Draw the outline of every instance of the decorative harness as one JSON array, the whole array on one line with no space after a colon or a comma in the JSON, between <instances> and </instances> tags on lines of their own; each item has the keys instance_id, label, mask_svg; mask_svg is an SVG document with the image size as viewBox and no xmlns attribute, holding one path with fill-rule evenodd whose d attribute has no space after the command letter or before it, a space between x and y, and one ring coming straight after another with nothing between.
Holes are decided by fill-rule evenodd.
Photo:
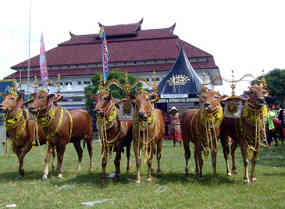
<instances>
[{"instance_id":1,"label":"decorative harness","mask_svg":"<svg viewBox=\"0 0 285 209\"><path fill-rule=\"evenodd\" d=\"M19 128L20 126L20 130L15 132L17 133L16 134L14 138L9 138L14 141L14 140L18 140L22 135L23 134L27 124L27 120L28 116L29 113L27 109L25 109L26 115L26 117L24 117L22 109L18 109L18 110L15 116L11 118L8 119L7 116L7 114L4 115L4 121L5 127L6 127L8 131L14 129Z\"/></svg>"},{"instance_id":2,"label":"decorative harness","mask_svg":"<svg viewBox=\"0 0 285 209\"><path fill-rule=\"evenodd\" d=\"M222 122L223 118L223 111L222 107L219 107L217 111L210 113L206 112L204 108L202 108L194 113L191 119L190 125L194 130L192 133L192 138L199 138L201 142L202 150L204 156L208 156L209 152L213 151L217 152L218 146L218 141L217 137L216 128L220 126ZM198 115L198 117L195 116Z\"/></svg>"},{"instance_id":3,"label":"decorative harness","mask_svg":"<svg viewBox=\"0 0 285 209\"><path fill-rule=\"evenodd\" d=\"M69 139L71 138L72 134L73 124L73 120L70 112L62 107L60 105L60 113L59 120L56 127L55 131L49 130L47 135L46 138L49 144L51 139L51 138L55 137L62 125L64 113L67 113L70 120L70 126L69 135ZM39 114L35 119L38 125L44 128L45 128L49 129L55 120L56 113L56 109L54 105L52 104L50 109L47 114L41 116ZM36 132L38 133L38 129Z\"/></svg>"},{"instance_id":4,"label":"decorative harness","mask_svg":"<svg viewBox=\"0 0 285 209\"><path fill-rule=\"evenodd\" d=\"M138 118L138 114L137 109L136 107L133 116L134 128L133 130L135 142L137 145L139 150L140 150L140 146L143 145L143 154L144 164L148 158L149 159L152 149L150 149L151 143L152 145L154 138L154 134L153 137L149 137L149 130L150 126L154 123L154 108L152 108L151 115L152 116L148 117L146 121L140 121Z\"/></svg>"},{"instance_id":5,"label":"decorative harness","mask_svg":"<svg viewBox=\"0 0 285 209\"><path fill-rule=\"evenodd\" d=\"M266 135L265 130L265 126L264 117L265 119L267 114L265 106L259 109L256 109L253 107L247 102L246 102L242 110L242 114L241 117L236 124L236 128L241 137L242 137L247 140L246 141L248 148L248 159L251 160L253 156L253 152L257 150L260 144L262 144L262 139L267 136ZM246 130L251 129L251 131L254 127L255 129L254 135L250 135L248 131ZM248 128L243 128L245 124L249 126Z\"/></svg>"},{"instance_id":6,"label":"decorative harness","mask_svg":"<svg viewBox=\"0 0 285 209\"><path fill-rule=\"evenodd\" d=\"M111 100L111 104L108 106L106 111L104 111L104 113L103 117L99 115L97 117L96 125L99 130L100 140L101 138L102 151L101 155L102 157L105 156L108 158L108 153L110 153L111 154L114 149L115 146L118 138L119 138L121 131L120 132L121 127L121 123L122 122L118 121L118 125L119 125L117 133L112 137L108 137L107 134L107 129L109 129L113 127L117 119L118 111L114 104L113 99Z\"/></svg>"}]
</instances>

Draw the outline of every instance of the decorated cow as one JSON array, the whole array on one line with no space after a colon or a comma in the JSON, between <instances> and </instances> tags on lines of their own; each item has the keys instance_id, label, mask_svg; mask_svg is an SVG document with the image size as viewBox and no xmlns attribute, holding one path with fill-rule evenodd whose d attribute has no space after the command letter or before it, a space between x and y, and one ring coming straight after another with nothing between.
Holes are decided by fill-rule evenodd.
<instances>
[{"instance_id":1,"label":"decorated cow","mask_svg":"<svg viewBox=\"0 0 285 209\"><path fill-rule=\"evenodd\" d=\"M123 99L116 103L110 92L109 87L114 84L122 88L118 82L111 80L108 84L104 86L102 81L102 77L100 76L101 79L98 94L90 96L96 101L96 105L94 110L97 118L96 123L97 130L99 131L99 136L101 141L102 149L101 147L102 165L102 173L101 180L103 184L105 179L106 173L106 168L108 160L108 156L114 152L116 152L115 161L114 159L115 169L115 181L118 181L120 174L120 166L121 154L126 147L127 165L127 173L129 172L130 166L130 150L132 139L132 121L124 121L119 119L119 110L116 106L121 102L123 102Z\"/></svg>"},{"instance_id":2,"label":"decorated cow","mask_svg":"<svg viewBox=\"0 0 285 209\"><path fill-rule=\"evenodd\" d=\"M228 140L229 136L232 140L231 150L232 160L232 172L236 174L235 155L235 150L238 145L240 146L244 165L244 183L255 182L256 180L256 170L255 172L256 162L260 146L265 139L266 141L265 124L265 120L267 112L266 109L265 100L268 95L268 91L264 87L263 85L252 85L246 93L247 97L243 97L235 96L230 97L224 101L225 107L225 114L223 122L221 126L221 140L223 148L224 155L226 163L226 171L228 175L232 175L231 174L228 161L228 155L230 151ZM252 165L250 181L248 175L248 162L251 161Z\"/></svg>"},{"instance_id":3,"label":"decorated cow","mask_svg":"<svg viewBox=\"0 0 285 209\"><path fill-rule=\"evenodd\" d=\"M54 98L56 96L53 94L49 94L46 89L42 89L36 93L32 94L32 98L29 110L33 113L38 124L43 130L46 136L48 144L52 147L56 149L57 153L57 157L58 161L57 166L58 177L62 179L62 165L65 149L68 142L72 142L77 152L78 158L78 172L80 169L80 164L82 160L82 156L83 150L82 150L80 141L83 139L86 142L89 154L90 160L90 171L93 167L93 162L92 158L93 154L92 141L92 120L90 116L87 111L83 110L75 110L69 111L65 109L56 103L58 100ZM46 158L45 165L44 173L42 178L47 180L48 172L48 166L49 158Z\"/></svg>"},{"instance_id":4,"label":"decorated cow","mask_svg":"<svg viewBox=\"0 0 285 209\"><path fill-rule=\"evenodd\" d=\"M15 88L11 88L8 94L2 94L3 100L1 104L1 109L4 114L4 123L6 127L8 139L12 141L12 147L14 152L17 156L19 161L19 172L22 177L24 176L24 168L23 163L25 155L30 151L33 146L37 146L39 145L46 144L46 138L42 128L38 127L34 120L30 116L28 109L22 109L23 103L23 94L17 92ZM49 151L49 157L52 153L54 160L55 154L52 148L50 153ZM55 162L53 159L53 169L55 166Z\"/></svg>"},{"instance_id":5,"label":"decorated cow","mask_svg":"<svg viewBox=\"0 0 285 209\"><path fill-rule=\"evenodd\" d=\"M223 118L223 110L220 103L221 101L221 96L216 91L212 90L207 91L204 87L202 94L200 95L201 109L189 109L182 113L181 120L181 128L184 147L186 165L185 170L185 174L188 175L189 173L188 169L188 165L190 158L190 140L194 145L194 149L195 167L196 175L202 177L203 158L202 153L206 158L211 152L213 171L213 175L215 179L216 175L216 159L219 134L220 134L220 126L222 122Z\"/></svg>"}]
</instances>

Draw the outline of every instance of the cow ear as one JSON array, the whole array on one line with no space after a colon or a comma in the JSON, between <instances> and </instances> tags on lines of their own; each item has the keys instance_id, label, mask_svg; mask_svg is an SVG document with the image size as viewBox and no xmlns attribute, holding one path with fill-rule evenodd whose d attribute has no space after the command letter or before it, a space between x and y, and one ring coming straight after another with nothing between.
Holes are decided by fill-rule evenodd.
<instances>
[{"instance_id":1,"label":"cow ear","mask_svg":"<svg viewBox=\"0 0 285 209\"><path fill-rule=\"evenodd\" d=\"M4 98L8 95L4 93L1 93L0 96Z\"/></svg>"},{"instance_id":2,"label":"cow ear","mask_svg":"<svg viewBox=\"0 0 285 209\"><path fill-rule=\"evenodd\" d=\"M150 97L151 104L152 103L157 103L155 102L159 101L160 97L156 94L152 94Z\"/></svg>"}]
</instances>

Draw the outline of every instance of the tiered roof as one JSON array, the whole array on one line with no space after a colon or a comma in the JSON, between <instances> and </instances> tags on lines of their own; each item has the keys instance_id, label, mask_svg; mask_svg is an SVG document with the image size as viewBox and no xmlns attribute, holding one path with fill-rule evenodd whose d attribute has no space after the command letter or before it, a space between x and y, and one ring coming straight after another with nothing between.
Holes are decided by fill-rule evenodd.
<instances>
[{"instance_id":1,"label":"tiered roof","mask_svg":"<svg viewBox=\"0 0 285 209\"><path fill-rule=\"evenodd\" d=\"M122 63L140 63L148 61L164 61L171 60L175 61L179 50L177 44L181 45L189 58L207 58L202 62L192 62L194 69L209 69L218 68L215 63L212 55L180 39L177 35L173 34L175 28L175 24L168 28L159 29L141 30L142 20L137 23L123 25L103 26L107 36L108 48L111 58L111 64ZM70 33L70 40L61 43L56 47L46 52L46 55L48 67L56 67L48 72L50 77L55 76L59 73L64 76L85 75L91 75L103 69L98 65L102 63L101 45L101 41L98 34L81 35L77 35ZM133 65L111 66L111 69L120 69L121 71L136 72L148 72L154 69L157 71L169 71L174 63L169 63L159 64L154 62L149 64ZM39 55L31 58L31 68L39 68ZM12 69L18 70L27 68L27 59L25 61L13 66ZM19 71L7 77L14 78L19 78ZM39 70L34 71L30 71L30 76L39 75ZM73 66L72 69L60 69L61 66ZM25 78L27 74L25 69L21 76ZM80 65L85 65L84 68Z\"/></svg>"},{"instance_id":2,"label":"tiered roof","mask_svg":"<svg viewBox=\"0 0 285 209\"><path fill-rule=\"evenodd\" d=\"M201 93L201 89L202 81L201 79L196 73L192 67L186 55L185 51L181 48L175 64L169 72L163 79L159 84L158 89L158 93L161 95L168 95L171 99L171 95L196 95Z\"/></svg>"}]
</instances>

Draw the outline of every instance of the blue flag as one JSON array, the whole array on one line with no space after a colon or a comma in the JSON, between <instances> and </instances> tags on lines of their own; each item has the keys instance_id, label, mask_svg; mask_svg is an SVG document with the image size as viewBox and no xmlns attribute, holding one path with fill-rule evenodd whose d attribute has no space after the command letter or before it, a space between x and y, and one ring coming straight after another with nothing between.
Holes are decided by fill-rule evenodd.
<instances>
[{"instance_id":1,"label":"blue flag","mask_svg":"<svg viewBox=\"0 0 285 209\"><path fill-rule=\"evenodd\" d=\"M102 40L102 60L103 72L103 76L104 82L105 84L108 75L109 69L109 65L110 57L107 46L106 33L104 31L104 27L102 26L100 30L100 31L99 35Z\"/></svg>"}]
</instances>

